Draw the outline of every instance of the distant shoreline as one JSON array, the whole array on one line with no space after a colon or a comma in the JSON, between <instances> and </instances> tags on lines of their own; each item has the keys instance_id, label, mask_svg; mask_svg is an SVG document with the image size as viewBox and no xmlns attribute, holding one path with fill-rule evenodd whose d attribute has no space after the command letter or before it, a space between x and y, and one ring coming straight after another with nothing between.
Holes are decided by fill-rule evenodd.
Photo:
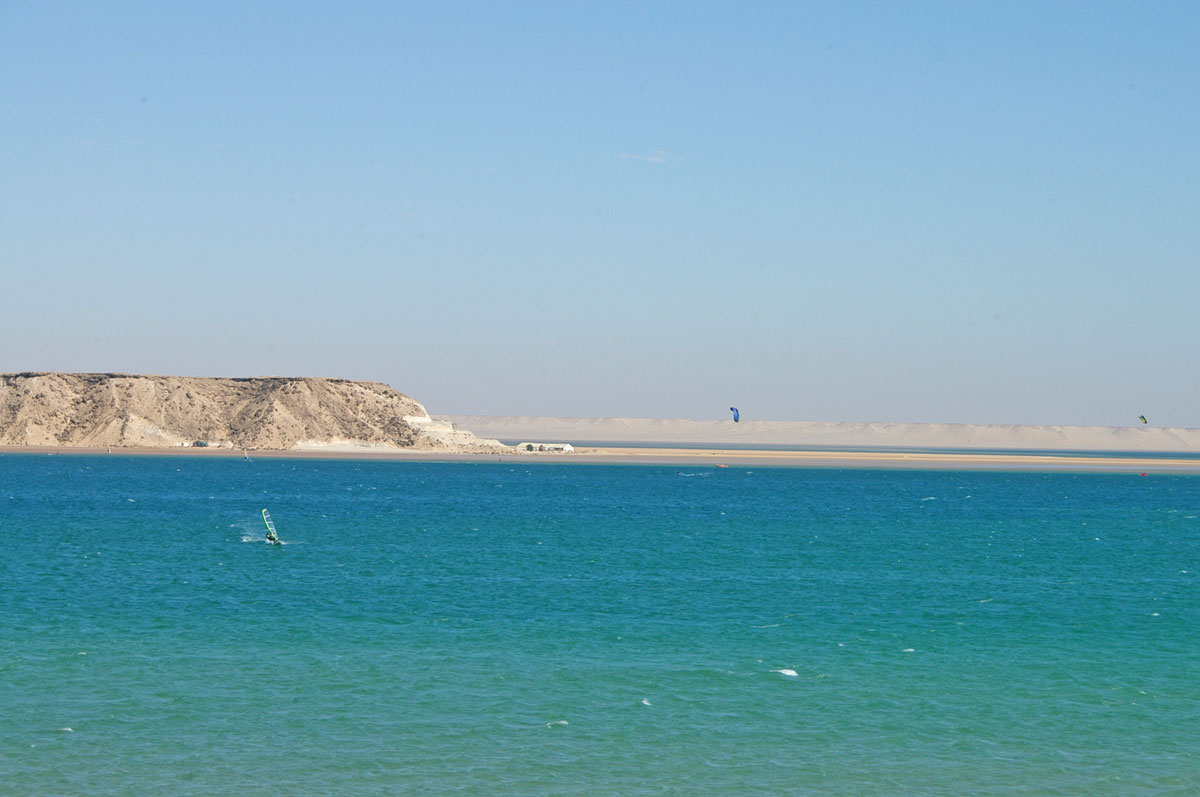
<instances>
[{"instance_id":1,"label":"distant shoreline","mask_svg":"<svg viewBox=\"0 0 1200 797\"><path fill-rule=\"evenodd\" d=\"M318 449L294 450L250 450L249 458L418 462L457 462L531 464L630 464L717 467L877 468L1024 471L1053 471L1200 474L1200 458L1162 456L1149 457L1133 451L1126 455L1087 455L989 452L823 450L792 450L697 448L663 448L647 447L585 447L569 453L529 452L476 453L396 450L340 450ZM168 456L192 458L244 458L242 449L113 447L112 456ZM0 446L0 455L109 455L108 447Z\"/></svg>"},{"instance_id":2,"label":"distant shoreline","mask_svg":"<svg viewBox=\"0 0 1200 797\"><path fill-rule=\"evenodd\" d=\"M681 445L720 449L797 447L801 450L815 448L853 451L863 449L995 450L1013 453L1038 452L1157 453L1177 452L1182 456L1200 454L1200 428L1179 428L1144 425L1099 427L1095 426L856 422L758 421L743 414L740 422L653 418L594 418L444 415L439 417L480 437L509 441L561 442L581 447L670 447Z\"/></svg>"}]
</instances>

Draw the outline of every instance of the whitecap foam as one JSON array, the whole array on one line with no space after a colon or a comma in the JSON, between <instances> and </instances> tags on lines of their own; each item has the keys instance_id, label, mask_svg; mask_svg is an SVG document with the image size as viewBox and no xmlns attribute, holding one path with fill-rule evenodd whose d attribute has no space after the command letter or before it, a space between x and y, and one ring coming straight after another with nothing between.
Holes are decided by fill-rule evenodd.
<instances>
[{"instance_id":1,"label":"whitecap foam","mask_svg":"<svg viewBox=\"0 0 1200 797\"><path fill-rule=\"evenodd\" d=\"M644 698L641 700L641 704L647 706L651 706L652 704L648 699Z\"/></svg>"},{"instance_id":2,"label":"whitecap foam","mask_svg":"<svg viewBox=\"0 0 1200 797\"><path fill-rule=\"evenodd\" d=\"M772 672L778 673L787 677L798 677L797 671L787 668L780 669L772 670Z\"/></svg>"},{"instance_id":3,"label":"whitecap foam","mask_svg":"<svg viewBox=\"0 0 1200 797\"><path fill-rule=\"evenodd\" d=\"M558 720L546 723L546 727L559 726L566 726L570 723L566 720Z\"/></svg>"}]
</instances>

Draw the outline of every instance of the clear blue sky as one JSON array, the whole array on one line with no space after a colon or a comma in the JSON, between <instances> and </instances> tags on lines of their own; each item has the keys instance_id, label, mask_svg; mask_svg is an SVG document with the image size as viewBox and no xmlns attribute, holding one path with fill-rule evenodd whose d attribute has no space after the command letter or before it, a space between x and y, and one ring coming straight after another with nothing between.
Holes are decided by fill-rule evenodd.
<instances>
[{"instance_id":1,"label":"clear blue sky","mask_svg":"<svg viewBox=\"0 0 1200 797\"><path fill-rule=\"evenodd\" d=\"M314 375L385 381L439 413L724 418L731 403L748 419L1127 425L1144 413L1155 425L1200 426L1200 10L1197 2L564 3L0 2L0 371L65 370L225 376Z\"/></svg>"}]
</instances>

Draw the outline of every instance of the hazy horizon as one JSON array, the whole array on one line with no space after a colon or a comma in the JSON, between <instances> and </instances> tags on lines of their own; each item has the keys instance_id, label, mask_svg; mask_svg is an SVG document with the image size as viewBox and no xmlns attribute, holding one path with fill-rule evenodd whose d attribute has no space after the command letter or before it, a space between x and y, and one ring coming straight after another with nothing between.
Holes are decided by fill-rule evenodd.
<instances>
[{"instance_id":1,"label":"hazy horizon","mask_svg":"<svg viewBox=\"0 0 1200 797\"><path fill-rule=\"evenodd\" d=\"M385 382L442 415L722 419L737 405L744 419L1107 426L1199 427L1200 376L1195 366L1200 239L1200 104L1195 103L1200 7L1193 3L982 6L932 2L809 5L468 3L446 5L281 3L178 5L0 2L0 258L7 301L0 317L0 371L137 372L181 376L324 376Z\"/></svg>"}]
</instances>

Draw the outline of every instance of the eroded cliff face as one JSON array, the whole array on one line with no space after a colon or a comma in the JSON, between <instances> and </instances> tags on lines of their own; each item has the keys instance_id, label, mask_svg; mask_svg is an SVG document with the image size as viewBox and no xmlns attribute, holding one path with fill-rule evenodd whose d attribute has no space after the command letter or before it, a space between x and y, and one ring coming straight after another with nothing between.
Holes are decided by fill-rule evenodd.
<instances>
[{"instance_id":1,"label":"eroded cliff face","mask_svg":"<svg viewBox=\"0 0 1200 797\"><path fill-rule=\"evenodd\" d=\"M180 447L200 440L214 446L279 450L338 447L372 447L447 450L487 449L501 444L461 432L453 445L426 432L431 419L422 404L382 383L326 378L214 378L101 374L25 373L0 375L0 445Z\"/></svg>"}]
</instances>

